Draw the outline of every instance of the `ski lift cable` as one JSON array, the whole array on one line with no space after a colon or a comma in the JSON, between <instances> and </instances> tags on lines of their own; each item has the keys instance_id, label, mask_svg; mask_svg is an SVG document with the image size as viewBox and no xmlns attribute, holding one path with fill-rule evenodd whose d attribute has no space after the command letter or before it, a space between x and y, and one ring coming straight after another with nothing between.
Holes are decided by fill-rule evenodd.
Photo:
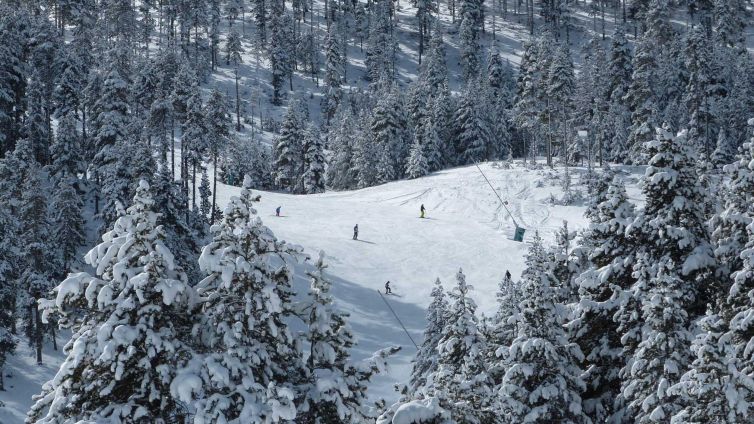
<instances>
[{"instance_id":1,"label":"ski lift cable","mask_svg":"<svg viewBox=\"0 0 754 424\"><path fill-rule=\"evenodd\" d=\"M390 310L402 328L417 350L419 350L418 346L411 336L402 322L396 313L393 309L389 304L383 295L378 289L377 291L378 293L384 302Z\"/></svg>"},{"instance_id":2,"label":"ski lift cable","mask_svg":"<svg viewBox=\"0 0 754 424\"><path fill-rule=\"evenodd\" d=\"M520 227L510 211L507 207L507 202L503 200L484 173L476 162L475 165L478 170L492 190L497 197L517 228Z\"/></svg>"}]
</instances>

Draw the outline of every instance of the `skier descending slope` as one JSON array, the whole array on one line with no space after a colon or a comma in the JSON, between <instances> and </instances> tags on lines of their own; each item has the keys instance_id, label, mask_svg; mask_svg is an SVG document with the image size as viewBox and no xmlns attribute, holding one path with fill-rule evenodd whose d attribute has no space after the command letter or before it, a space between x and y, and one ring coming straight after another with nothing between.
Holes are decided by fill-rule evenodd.
<instances>
[{"instance_id":1,"label":"skier descending slope","mask_svg":"<svg viewBox=\"0 0 754 424\"><path fill-rule=\"evenodd\" d=\"M385 293L388 294L392 294L392 291L390 287L390 281L387 281L385 284Z\"/></svg>"},{"instance_id":2,"label":"skier descending slope","mask_svg":"<svg viewBox=\"0 0 754 424\"><path fill-rule=\"evenodd\" d=\"M425 208L423 204L422 204L420 208L420 214L421 212L420 218L425 218Z\"/></svg>"},{"instance_id":3,"label":"skier descending slope","mask_svg":"<svg viewBox=\"0 0 754 424\"><path fill-rule=\"evenodd\" d=\"M358 225L357 223L354 227L353 232L354 230L353 236L353 240L358 240Z\"/></svg>"}]
</instances>

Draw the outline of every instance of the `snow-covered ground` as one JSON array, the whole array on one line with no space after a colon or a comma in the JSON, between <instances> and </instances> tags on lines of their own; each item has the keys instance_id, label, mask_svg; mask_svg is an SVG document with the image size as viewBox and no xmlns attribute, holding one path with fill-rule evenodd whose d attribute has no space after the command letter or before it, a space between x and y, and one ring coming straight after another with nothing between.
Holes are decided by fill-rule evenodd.
<instances>
[{"instance_id":1,"label":"snow-covered ground","mask_svg":"<svg viewBox=\"0 0 754 424\"><path fill-rule=\"evenodd\" d=\"M44 344L43 365L37 365L35 348L28 346L28 339L22 337L17 346L15 355L10 356L4 368L5 378L5 391L0 391L0 403L4 404L0 409L0 424L19 424L24 422L24 418L32 403L32 396L40 393L41 385L54 376L58 370L60 364L64 358L62 348L70 337L70 331L66 331L57 333L58 350L54 352L51 341Z\"/></svg>"},{"instance_id":2,"label":"snow-covered ground","mask_svg":"<svg viewBox=\"0 0 754 424\"><path fill-rule=\"evenodd\" d=\"M393 384L406 380L415 349L377 292L388 279L396 295L386 298L417 343L421 342L425 322L424 315L433 281L439 277L448 290L453 287L458 269L462 268L474 290L472 295L479 306L479 312L488 315L494 311L496 286L508 269L516 279L523 269L528 244L513 241L514 224L476 167L470 166L437 172L424 178L394 182L361 190L308 195L293 195L262 191L257 213L279 238L302 246L313 258L320 249L326 251L329 275L334 281L333 293L339 307L351 314L351 324L360 341L355 357L366 357L377 349L398 344L404 348L393 360L390 375L379 379L371 391L372 396L396 399ZM502 198L506 200L515 220L527 230L525 241L537 230L547 242L553 241L555 232L567 219L571 232L585 227L584 205L562 206L550 204L551 194L558 200L562 195L560 183L563 168L531 170L516 164L510 169L504 169L500 163L485 163L480 166ZM638 201L639 191L636 182L642 169L625 169L629 196ZM218 201L221 206L238 193L238 188L218 184ZM577 189L586 194L586 190L579 177L587 171L583 168L574 168L571 173ZM303 266L296 271L296 287L303 290L307 286ZM421 204L427 208L427 219L418 218ZM352 240L353 227L359 224L359 241ZM275 208L281 206L281 217L275 217Z\"/></svg>"},{"instance_id":3,"label":"snow-covered ground","mask_svg":"<svg viewBox=\"0 0 754 424\"><path fill-rule=\"evenodd\" d=\"M404 349L392 358L390 375L379 377L370 391L373 398L397 399L392 385L406 380L415 349L377 292L388 279L397 295L386 298L416 342L421 343L425 311L434 279L440 277L447 289L452 289L458 268L463 268L481 313L489 314L494 310L496 285L508 269L516 279L523 269L527 244L513 241L514 224L475 166L469 166L438 172L421 179L394 182L361 190L310 195L297 195L263 192L257 210L264 223L274 231L277 237L302 246L314 259L320 249L327 253L328 275L334 282L333 293L339 307L351 315L350 323L359 340L354 356L363 359L379 348L400 344ZM585 227L584 205L562 206L550 204L551 194L558 200L562 195L560 184L562 169L527 169L517 163L510 169L504 169L500 163L484 163L480 167L508 205L516 221L527 230L525 241L537 230L547 242L553 241L555 231L567 220L572 231ZM41 384L53 376L61 359L60 354L50 355L52 348L45 349L45 366L36 366L32 351L22 342L17 353L6 366L8 392L1 392L0 424L15 424L21 422ZM629 196L638 201L637 179L642 169L623 168L626 174ZM296 266L295 287L303 293L308 285L305 272L312 264L303 263ZM240 189L218 183L218 202L222 207ZM586 194L580 179L586 169L572 168L574 187ZM359 224L359 242L351 239L354 224ZM428 219L419 219L420 204L426 205ZM274 217L277 206L281 208L281 217Z\"/></svg>"}]
</instances>

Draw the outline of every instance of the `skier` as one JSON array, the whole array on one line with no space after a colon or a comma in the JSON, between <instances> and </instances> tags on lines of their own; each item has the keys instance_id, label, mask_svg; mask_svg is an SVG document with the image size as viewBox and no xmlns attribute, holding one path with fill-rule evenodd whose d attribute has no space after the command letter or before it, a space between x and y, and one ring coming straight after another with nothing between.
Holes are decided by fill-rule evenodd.
<instances>
[{"instance_id":1,"label":"skier","mask_svg":"<svg viewBox=\"0 0 754 424\"><path fill-rule=\"evenodd\" d=\"M420 218L425 218L425 208L423 204L421 204L420 210L421 214Z\"/></svg>"},{"instance_id":2,"label":"skier","mask_svg":"<svg viewBox=\"0 0 754 424\"><path fill-rule=\"evenodd\" d=\"M358 239L358 225L357 223L354 227L353 241Z\"/></svg>"},{"instance_id":3,"label":"skier","mask_svg":"<svg viewBox=\"0 0 754 424\"><path fill-rule=\"evenodd\" d=\"M509 271L510 270L506 270L506 274L505 275L506 279L510 280L511 279L511 275Z\"/></svg>"},{"instance_id":4,"label":"skier","mask_svg":"<svg viewBox=\"0 0 754 424\"><path fill-rule=\"evenodd\" d=\"M388 280L385 284L385 293L388 294L392 294L392 292L390 286L390 281Z\"/></svg>"},{"instance_id":5,"label":"skier","mask_svg":"<svg viewBox=\"0 0 754 424\"><path fill-rule=\"evenodd\" d=\"M278 217L280 216L281 206L278 206L276 209L276 216Z\"/></svg>"}]
</instances>

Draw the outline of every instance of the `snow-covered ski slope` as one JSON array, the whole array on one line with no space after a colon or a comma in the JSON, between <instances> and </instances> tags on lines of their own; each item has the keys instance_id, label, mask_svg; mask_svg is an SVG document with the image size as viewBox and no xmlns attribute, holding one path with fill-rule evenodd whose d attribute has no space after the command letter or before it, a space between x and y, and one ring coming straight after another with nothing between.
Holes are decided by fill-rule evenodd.
<instances>
[{"instance_id":1,"label":"snow-covered ski slope","mask_svg":"<svg viewBox=\"0 0 754 424\"><path fill-rule=\"evenodd\" d=\"M302 246L313 258L324 249L337 305L351 315L350 323L359 340L356 356L362 358L383 347L398 344L404 348L393 360L390 375L379 380L370 394L390 400L398 397L393 390L393 383L405 381L415 349L377 292L388 279L396 296L386 297L417 343L421 343L425 309L434 280L439 276L447 290L453 288L457 271L462 268L474 290L472 295L479 306L479 312L489 315L494 311L497 285L508 269L517 279L523 269L528 244L513 241L514 224L475 166L467 166L438 172L420 179L400 181L360 190L309 195L295 195L258 191L262 198L256 210L266 225L272 229L278 238ZM561 198L560 180L563 168L532 170L517 164L506 170L499 163L484 163L480 167L508 205L516 221L527 230L525 242L538 230L547 243L554 240L554 232L567 220L572 231L585 227L584 205L562 206L551 204L550 197ZM237 187L218 185L218 202L222 206L239 191ZM308 284L305 263L296 270L296 289L304 291ZM576 189L587 193L579 178L586 169L574 168L572 174ZM628 173L629 195L637 199L636 173ZM352 240L354 224L359 224L359 241ZM427 219L421 219L419 209L422 204L427 208ZM275 208L281 205L281 217L275 217Z\"/></svg>"},{"instance_id":2,"label":"snow-covered ski slope","mask_svg":"<svg viewBox=\"0 0 754 424\"><path fill-rule=\"evenodd\" d=\"M389 374L377 378L369 392L373 399L397 400L394 384L407 381L415 349L377 292L388 279L396 296L385 297L417 343L421 344L425 311L434 279L440 277L447 289L452 289L458 269L463 268L480 312L489 315L494 311L497 284L508 269L517 279L523 269L528 240L537 230L548 243L554 241L554 233L566 219L572 232L586 226L583 202L568 206L552 205L549 198L561 199L562 168L527 169L518 162L508 170L499 163L485 163L479 165L508 205L517 222L528 230L523 244L512 240L514 224L475 166L469 166L441 171L419 179L394 182L361 190L308 195L296 195L259 191L258 215L275 233L278 238L302 246L314 259L321 249L327 253L327 274L333 282L333 294L339 308L350 314L350 324L359 341L354 354L356 360L368 357L377 349L398 344L404 349L392 358ZM22 341L17 352L5 366L7 392L0 392L0 424L21 424L31 404L31 396L39 393L41 385L55 375L62 359L60 352L54 354L50 346L45 348L45 365L37 366L31 349ZM644 170L622 167L629 195L635 201L639 201L638 179ZM309 283L305 273L313 265L302 263L295 266L295 289L305 294ZM240 189L218 183L218 202L222 208ZM580 183L585 168L572 168L573 187L586 195L586 188ZM428 219L419 219L420 204L426 205ZM353 227L359 225L359 241L352 241ZM66 342L69 333L59 336L60 347ZM275 217L276 206L281 206L281 217Z\"/></svg>"}]
</instances>

